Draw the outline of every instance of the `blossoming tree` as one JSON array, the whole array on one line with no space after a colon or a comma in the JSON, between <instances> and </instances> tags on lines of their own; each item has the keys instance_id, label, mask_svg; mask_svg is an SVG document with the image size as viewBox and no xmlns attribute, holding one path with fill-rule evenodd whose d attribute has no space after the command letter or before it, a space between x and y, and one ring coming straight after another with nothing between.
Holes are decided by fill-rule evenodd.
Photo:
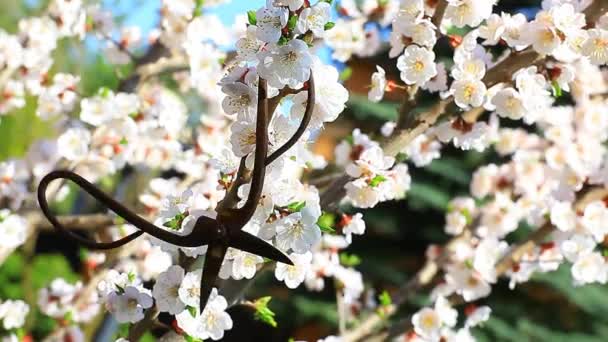
<instances>
[{"instance_id":1,"label":"blossoming tree","mask_svg":"<svg viewBox=\"0 0 608 342\"><path fill-rule=\"evenodd\" d=\"M15 33L0 29L0 115L7 119L27 105L53 129L54 137L33 142L24 157L0 161L0 257L4 260L17 249L34 252L36 235L51 226L40 211L36 194L40 180L52 170L69 170L102 187L152 225L159 234L142 234L137 224L110 211L80 215L79 203L55 220L59 226L100 242L130 240L119 249L108 252L88 250L82 254L83 275L76 283L59 277L22 299L3 300L0 305L1 325L8 341L30 337L26 320L34 308L60 323L45 337L49 340L86 340L100 315L109 312L122 327L119 340L137 341L151 330L166 340L218 340L240 328L229 312L235 306L249 307L257 319L276 326L267 298L251 298L247 290L257 276L268 273L286 287L321 291L331 283L335 284L338 327L325 341L385 340L398 337L409 341L472 341L475 328L492 317L492 308L481 303L504 277L512 289L537 274L552 272L565 265L575 286L608 282L608 264L603 252L608 231L608 84L602 68L608 61L608 2L601 0L543 0L534 17L496 11L498 0L272 0L239 16L231 29L207 10L224 1L162 0L161 21L145 38L138 27L119 27L117 18L103 7L78 0L53 0L40 15L20 19ZM442 233L451 238L444 244L428 246L423 267L397 288L370 299L374 289L346 252L353 241L366 239L365 210L386 201L408 201L414 171L442 158L442 150L493 151L498 158L473 172L469 192L449 200ZM389 59L394 71L378 66L369 79L368 100L381 103L387 92L398 93L397 120L385 122L377 132L363 126L340 138L331 161L312 152L315 139L344 112L350 94L336 65L371 55ZM105 59L123 74L119 84L84 92L80 75L57 69L53 54L63 43L82 44L85 39L96 39ZM249 249L226 245L218 260L215 247L171 242L191 235L201 221L226 222L225 213L234 212L243 232L289 257L276 262ZM41 194L58 210L62 201L79 193L70 181L45 184ZM401 309L412 296L426 291L430 296L429 304L404 314ZM210 260L216 260L220 282L204 278L213 266ZM332 58L319 58L322 49L330 49Z\"/></svg>"}]
</instances>

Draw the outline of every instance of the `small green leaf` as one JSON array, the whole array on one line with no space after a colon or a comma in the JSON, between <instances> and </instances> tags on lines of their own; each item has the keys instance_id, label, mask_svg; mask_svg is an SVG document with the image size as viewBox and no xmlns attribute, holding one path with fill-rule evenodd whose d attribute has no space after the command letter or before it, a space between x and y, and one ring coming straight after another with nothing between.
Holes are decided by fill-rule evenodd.
<instances>
[{"instance_id":1,"label":"small green leaf","mask_svg":"<svg viewBox=\"0 0 608 342\"><path fill-rule=\"evenodd\" d=\"M293 31L295 28L297 23L298 17L295 15L291 15L293 16L290 16L288 21L287 26L290 31Z\"/></svg>"},{"instance_id":2,"label":"small green leaf","mask_svg":"<svg viewBox=\"0 0 608 342\"><path fill-rule=\"evenodd\" d=\"M343 139L350 145L353 146L354 144L354 138L352 134L348 136Z\"/></svg>"},{"instance_id":3,"label":"small green leaf","mask_svg":"<svg viewBox=\"0 0 608 342\"><path fill-rule=\"evenodd\" d=\"M379 298L380 305L377 309L376 312L383 320L386 316L386 310L388 306L392 304L392 299L388 292L384 291L379 295L378 299Z\"/></svg>"},{"instance_id":4,"label":"small green leaf","mask_svg":"<svg viewBox=\"0 0 608 342\"><path fill-rule=\"evenodd\" d=\"M111 94L111 90L107 87L100 87L98 91L98 95L103 98L107 98Z\"/></svg>"},{"instance_id":5,"label":"small green leaf","mask_svg":"<svg viewBox=\"0 0 608 342\"><path fill-rule=\"evenodd\" d=\"M402 163L408 160L408 155L406 153L400 152L399 152L395 158L395 163Z\"/></svg>"},{"instance_id":6,"label":"small green leaf","mask_svg":"<svg viewBox=\"0 0 608 342\"><path fill-rule=\"evenodd\" d=\"M120 294L124 294L125 292L124 288L121 286L116 284L117 292Z\"/></svg>"},{"instance_id":7,"label":"small green leaf","mask_svg":"<svg viewBox=\"0 0 608 342\"><path fill-rule=\"evenodd\" d=\"M19 341L23 341L27 334L24 328L18 328L18 329L14 331L17 336Z\"/></svg>"},{"instance_id":8,"label":"small green leaf","mask_svg":"<svg viewBox=\"0 0 608 342\"><path fill-rule=\"evenodd\" d=\"M193 12L193 17L198 17L202 15L202 8L204 4L204 0L196 0L196 3L195 8Z\"/></svg>"},{"instance_id":9,"label":"small green leaf","mask_svg":"<svg viewBox=\"0 0 608 342\"><path fill-rule=\"evenodd\" d=\"M469 225L472 223L473 219L471 214L468 209L463 209L460 211L463 216L464 216L466 220L466 224Z\"/></svg>"},{"instance_id":10,"label":"small green leaf","mask_svg":"<svg viewBox=\"0 0 608 342\"><path fill-rule=\"evenodd\" d=\"M328 30L332 29L335 25L335 23L333 22L327 22L324 26L324 30Z\"/></svg>"},{"instance_id":11,"label":"small green leaf","mask_svg":"<svg viewBox=\"0 0 608 342\"><path fill-rule=\"evenodd\" d=\"M353 71L352 68L348 67L345 67L340 73L339 77L340 81L345 81L351 78L352 76Z\"/></svg>"},{"instance_id":12,"label":"small green leaf","mask_svg":"<svg viewBox=\"0 0 608 342\"><path fill-rule=\"evenodd\" d=\"M287 37L283 36L282 35L279 39L278 43L276 43L280 46L286 45L289 41L289 39Z\"/></svg>"},{"instance_id":13,"label":"small green leaf","mask_svg":"<svg viewBox=\"0 0 608 342\"><path fill-rule=\"evenodd\" d=\"M258 24L257 23L256 12L252 10L251 10L247 12L247 15L249 24L254 25Z\"/></svg>"},{"instance_id":14,"label":"small green leaf","mask_svg":"<svg viewBox=\"0 0 608 342\"><path fill-rule=\"evenodd\" d=\"M196 338L186 334L184 336L185 341L190 342L205 342L202 339Z\"/></svg>"},{"instance_id":15,"label":"small green leaf","mask_svg":"<svg viewBox=\"0 0 608 342\"><path fill-rule=\"evenodd\" d=\"M198 309L196 307L190 306L188 306L186 307L188 311L191 315L192 317L196 317L198 313Z\"/></svg>"},{"instance_id":16,"label":"small green leaf","mask_svg":"<svg viewBox=\"0 0 608 342\"><path fill-rule=\"evenodd\" d=\"M164 223L163 222L163 226L174 230L178 230L181 229L181 225L183 221L187 216L187 214L185 213L182 213L178 214L170 220Z\"/></svg>"},{"instance_id":17,"label":"small green leaf","mask_svg":"<svg viewBox=\"0 0 608 342\"><path fill-rule=\"evenodd\" d=\"M310 31L309 31L301 37L301 41L302 40L310 47L314 46L313 45L314 39L314 34Z\"/></svg>"},{"instance_id":18,"label":"small green leaf","mask_svg":"<svg viewBox=\"0 0 608 342\"><path fill-rule=\"evenodd\" d=\"M81 247L79 249L79 257L81 261L83 261L87 259L89 254L89 250L85 248Z\"/></svg>"},{"instance_id":19,"label":"small green leaf","mask_svg":"<svg viewBox=\"0 0 608 342\"><path fill-rule=\"evenodd\" d=\"M323 212L323 213L318 219L317 224L321 230L322 232L331 234L336 232L335 231L334 227L336 219L335 215L331 213Z\"/></svg>"},{"instance_id":20,"label":"small green leaf","mask_svg":"<svg viewBox=\"0 0 608 342\"><path fill-rule=\"evenodd\" d=\"M268 304L273 297L268 296L257 299L253 304L256 310L256 311L254 316L256 320L259 320L273 327L277 328L277 323L274 317L275 313L269 308L268 309Z\"/></svg>"},{"instance_id":21,"label":"small green leaf","mask_svg":"<svg viewBox=\"0 0 608 342\"><path fill-rule=\"evenodd\" d=\"M382 306L388 306L392 304L392 299L389 293L386 290L382 292L379 297L379 301Z\"/></svg>"},{"instance_id":22,"label":"small green leaf","mask_svg":"<svg viewBox=\"0 0 608 342\"><path fill-rule=\"evenodd\" d=\"M127 275L128 277L129 282L132 283L135 281L136 277L135 273L134 273L130 271Z\"/></svg>"},{"instance_id":23,"label":"small green leaf","mask_svg":"<svg viewBox=\"0 0 608 342\"><path fill-rule=\"evenodd\" d=\"M472 269L473 269L473 263L471 259L466 259L468 260L465 260L464 264L467 268Z\"/></svg>"},{"instance_id":24,"label":"small green leaf","mask_svg":"<svg viewBox=\"0 0 608 342\"><path fill-rule=\"evenodd\" d=\"M340 261L341 264L347 267L353 267L358 265L362 262L361 261L360 257L355 254L340 253L339 255Z\"/></svg>"},{"instance_id":25,"label":"small green leaf","mask_svg":"<svg viewBox=\"0 0 608 342\"><path fill-rule=\"evenodd\" d=\"M300 212L306 205L306 201L301 201L299 202L293 202L289 204L288 204L287 208L291 213Z\"/></svg>"},{"instance_id":26,"label":"small green leaf","mask_svg":"<svg viewBox=\"0 0 608 342\"><path fill-rule=\"evenodd\" d=\"M376 187L382 183L383 182L387 180L387 178L381 175L377 175L373 178L372 178L369 184L372 188Z\"/></svg>"},{"instance_id":27,"label":"small green leaf","mask_svg":"<svg viewBox=\"0 0 608 342\"><path fill-rule=\"evenodd\" d=\"M120 145L126 145L128 144L128 140L124 137L123 136L119 142Z\"/></svg>"},{"instance_id":28,"label":"small green leaf","mask_svg":"<svg viewBox=\"0 0 608 342\"><path fill-rule=\"evenodd\" d=\"M64 315L63 320L68 324L72 324L73 322L73 312L70 310Z\"/></svg>"},{"instance_id":29,"label":"small green leaf","mask_svg":"<svg viewBox=\"0 0 608 342\"><path fill-rule=\"evenodd\" d=\"M562 96L563 94L562 88L561 87L557 81L553 81L552 84L553 96L556 98L558 98Z\"/></svg>"}]
</instances>

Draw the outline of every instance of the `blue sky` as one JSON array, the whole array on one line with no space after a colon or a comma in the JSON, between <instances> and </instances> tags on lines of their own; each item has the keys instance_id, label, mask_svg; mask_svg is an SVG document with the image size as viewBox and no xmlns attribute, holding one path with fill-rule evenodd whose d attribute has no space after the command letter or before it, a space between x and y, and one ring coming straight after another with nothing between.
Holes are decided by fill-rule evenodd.
<instances>
[{"instance_id":1,"label":"blue sky","mask_svg":"<svg viewBox=\"0 0 608 342\"><path fill-rule=\"evenodd\" d=\"M147 32L156 26L159 16L160 0L138 0L134 1L104 0L104 7L112 9L114 13L125 15L125 25L135 25L141 27L143 32ZM216 14L224 24L230 26L234 21L235 15L243 13L249 10L256 10L265 4L265 0L249 0L245 1L239 0L233 0L228 3L210 8L208 12Z\"/></svg>"},{"instance_id":2,"label":"blue sky","mask_svg":"<svg viewBox=\"0 0 608 342\"><path fill-rule=\"evenodd\" d=\"M128 26L140 26L144 35L152 29L157 26L159 18L159 12L161 0L135 0L129 1L121 0L103 0L103 6L110 9L118 16L124 16L124 24ZM208 12L216 14L224 24L230 27L234 22L236 15L245 13L250 10L256 10L263 6L266 2L265 0L233 0L227 3L207 9ZM323 60L331 60L330 55L330 51L326 48L322 48L316 52ZM340 68L342 66L336 65Z\"/></svg>"}]
</instances>

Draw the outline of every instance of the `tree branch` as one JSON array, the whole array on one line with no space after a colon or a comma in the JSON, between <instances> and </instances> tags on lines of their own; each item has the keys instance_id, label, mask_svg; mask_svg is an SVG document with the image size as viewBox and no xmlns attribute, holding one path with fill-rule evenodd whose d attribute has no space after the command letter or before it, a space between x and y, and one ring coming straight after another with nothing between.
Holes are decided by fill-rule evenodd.
<instances>
[{"instance_id":1,"label":"tree branch","mask_svg":"<svg viewBox=\"0 0 608 342\"><path fill-rule=\"evenodd\" d=\"M399 289L398 293L393 298L393 303L385 308L383 317L373 313L356 328L343 336L345 341L358 341L370 335L381 322L396 313L397 309L419 290L430 284L441 269L442 265L447 261L449 256L445 253L450 251L450 247L462 240L470 238L470 231L468 228L463 234L450 240L443 250L442 256L436 260L427 260L422 269L418 271L414 277ZM501 259L495 266L496 274L497 278L503 275L523 258L526 254L530 252L553 232L555 228L552 224L547 223L533 232L522 242L516 245L505 255ZM576 207L582 210L589 202L605 197L608 193L608 189L600 188L587 192L583 191L579 192ZM409 317L392 326L387 336L383 333L381 339L384 340L395 335L402 333L411 323ZM465 303L464 299L460 296L452 296L449 301L454 305Z\"/></svg>"},{"instance_id":2,"label":"tree branch","mask_svg":"<svg viewBox=\"0 0 608 342\"><path fill-rule=\"evenodd\" d=\"M414 116L410 105L404 102L401 106L402 110L411 110L407 114L400 111L400 116L407 116L406 122L383 145L386 154L394 157L406 147L414 139L431 127L443 116L455 116L461 114L461 110L456 106L453 98L449 97L438 102L425 112ZM484 84L489 88L499 83L509 81L515 72L526 67L546 60L546 57L542 57L530 47L522 51L514 53L488 70L483 80ZM332 209L345 195L344 185L351 180L347 174L332 183L321 196L321 202L324 207ZM608 13L608 2L601 0L597 0L584 11L588 23L591 27L603 14ZM475 108L467 113L481 109Z\"/></svg>"}]
</instances>

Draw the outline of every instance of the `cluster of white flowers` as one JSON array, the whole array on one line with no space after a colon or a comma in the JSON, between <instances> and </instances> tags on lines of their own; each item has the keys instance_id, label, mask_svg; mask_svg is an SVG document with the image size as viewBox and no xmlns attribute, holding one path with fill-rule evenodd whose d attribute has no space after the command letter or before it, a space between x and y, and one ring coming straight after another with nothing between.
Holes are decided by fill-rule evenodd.
<instances>
[{"instance_id":1,"label":"cluster of white flowers","mask_svg":"<svg viewBox=\"0 0 608 342\"><path fill-rule=\"evenodd\" d=\"M0 319L2 322L2 326L4 330L9 331L14 331L14 330L22 327L25 323L26 318L30 310L30 308L28 304L21 300L7 300L0 303Z\"/></svg>"},{"instance_id":2,"label":"cluster of white flowers","mask_svg":"<svg viewBox=\"0 0 608 342\"><path fill-rule=\"evenodd\" d=\"M99 311L98 294L95 292L85 293L82 281L75 284L67 283L63 278L57 278L51 282L49 286L41 289L38 294L38 305L40 309L44 314L57 319L62 319L70 316L70 320L77 323L87 322L94 318Z\"/></svg>"},{"instance_id":3,"label":"cluster of white flowers","mask_svg":"<svg viewBox=\"0 0 608 342\"><path fill-rule=\"evenodd\" d=\"M410 186L411 180L406 163L395 163L395 158L385 155L379 143L370 139L368 135L361 133L360 129L355 129L350 137L336 146L336 163L344 167L346 172L353 180L346 184L347 199L355 206L361 208L371 208L380 202L404 197Z\"/></svg>"},{"instance_id":4,"label":"cluster of white flowers","mask_svg":"<svg viewBox=\"0 0 608 342\"><path fill-rule=\"evenodd\" d=\"M463 327L456 330L454 329L457 323L458 313L449 303L444 297L438 297L435 301L434 308L426 307L418 311L412 316L413 332L409 333L405 336L405 340L410 341L432 341L434 342L442 340L455 341L473 341L475 340L470 331L470 329L479 325L488 320L491 312L490 308L486 306L478 307L472 306L467 308L465 312L467 316Z\"/></svg>"}]
</instances>

